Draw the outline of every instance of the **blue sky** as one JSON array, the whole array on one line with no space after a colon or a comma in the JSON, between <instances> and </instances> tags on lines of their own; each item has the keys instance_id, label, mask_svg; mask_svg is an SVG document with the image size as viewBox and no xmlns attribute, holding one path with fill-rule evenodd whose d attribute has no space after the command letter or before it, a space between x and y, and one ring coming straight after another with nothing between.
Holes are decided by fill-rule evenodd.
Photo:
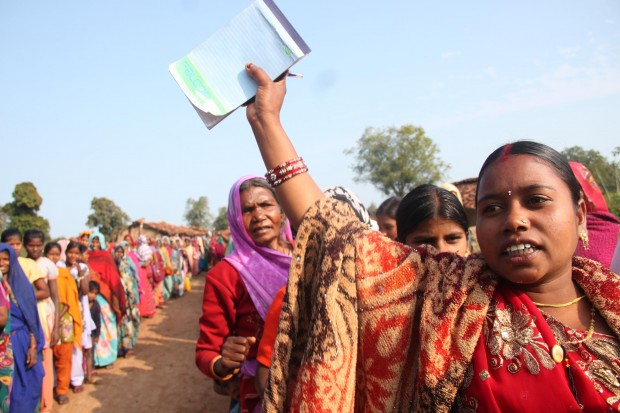
<instances>
[{"instance_id":1,"label":"blue sky","mask_svg":"<svg viewBox=\"0 0 620 413\"><path fill-rule=\"evenodd\" d=\"M378 204L386 197L369 184L353 182L352 158L344 154L369 126L380 128L410 123L422 127L438 145L442 159L451 165L448 175L451 181L475 176L485 157L497 146L516 139L536 139L560 150L577 144L609 156L620 140L620 3L614 0L493 2L480 0L432 2L428 1L354 2L275 0L313 51L293 69L304 74L304 79L290 79L282 120L320 186L342 185L351 188L367 204ZM50 221L52 236L71 236L84 229L93 196L110 198L132 218L182 224L186 199L207 195L213 213L226 204L228 189L240 175L265 172L243 111L238 111L208 132L168 71L168 65L189 52L251 2L246 0L208 1L186 0L161 2L112 0L104 2L0 2L0 138L2 143L0 205L11 201L15 184L26 181L34 182L44 200L40 214Z\"/></svg>"}]
</instances>

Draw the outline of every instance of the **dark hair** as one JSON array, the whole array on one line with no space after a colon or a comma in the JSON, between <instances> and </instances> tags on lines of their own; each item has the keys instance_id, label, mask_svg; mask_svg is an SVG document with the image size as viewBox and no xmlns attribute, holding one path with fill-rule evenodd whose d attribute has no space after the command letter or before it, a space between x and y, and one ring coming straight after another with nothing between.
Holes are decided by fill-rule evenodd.
<instances>
[{"instance_id":1,"label":"dark hair","mask_svg":"<svg viewBox=\"0 0 620 413\"><path fill-rule=\"evenodd\" d=\"M256 177L257 178L251 178L243 182L239 187L239 192L240 194L252 187L259 187L264 188L269 190L273 197L276 201L281 211L282 208L277 197L274 189L265 179Z\"/></svg>"},{"instance_id":2,"label":"dark hair","mask_svg":"<svg viewBox=\"0 0 620 413\"><path fill-rule=\"evenodd\" d=\"M466 234L468 233L468 223L466 214L463 206L456 196L452 192L428 183L415 188L406 195L402 200L396 214L398 237L398 241L404 243L407 236L417 228L420 224L429 219L436 217L448 220L453 221L463 228Z\"/></svg>"},{"instance_id":3,"label":"dark hair","mask_svg":"<svg viewBox=\"0 0 620 413\"><path fill-rule=\"evenodd\" d=\"M374 216L378 216L382 215L387 216L393 219L397 218L396 217L397 211L402 200L401 197L395 196L391 196L382 202L377 209Z\"/></svg>"},{"instance_id":4,"label":"dark hair","mask_svg":"<svg viewBox=\"0 0 620 413\"><path fill-rule=\"evenodd\" d=\"M8 239L12 237L17 236L18 236L21 242L22 238L22 234L18 229L14 228L9 228L5 230L4 230L0 236L0 238L1 242L6 243Z\"/></svg>"},{"instance_id":5,"label":"dark hair","mask_svg":"<svg viewBox=\"0 0 620 413\"><path fill-rule=\"evenodd\" d=\"M24 234L24 244L28 244L32 239L37 239L35 238L41 239L42 242L46 241L45 240L45 236L43 232L41 230L37 229L28 229Z\"/></svg>"},{"instance_id":6,"label":"dark hair","mask_svg":"<svg viewBox=\"0 0 620 413\"><path fill-rule=\"evenodd\" d=\"M100 293L100 284L96 281L91 280L90 282L89 280L89 292L93 292L95 291L98 293Z\"/></svg>"},{"instance_id":7,"label":"dark hair","mask_svg":"<svg viewBox=\"0 0 620 413\"><path fill-rule=\"evenodd\" d=\"M122 250L124 254L125 250L122 245L116 245L113 250L114 254L115 253L119 250Z\"/></svg>"},{"instance_id":8,"label":"dark hair","mask_svg":"<svg viewBox=\"0 0 620 413\"><path fill-rule=\"evenodd\" d=\"M58 242L52 241L46 244L44 248L44 255L47 255L50 250L54 248L56 248L60 250L58 251L62 251L61 245Z\"/></svg>"},{"instance_id":9,"label":"dark hair","mask_svg":"<svg viewBox=\"0 0 620 413\"><path fill-rule=\"evenodd\" d=\"M514 155L528 155L533 156L543 161L554 169L558 176L568 187L571 193L575 206L581 198L581 188L566 158L554 149L544 144L532 141L517 141L512 143L506 144L498 148L488 156L481 168L478 177L478 185L481 180L487 168L499 159L504 160L509 156ZM476 202L477 204L479 184L476 190Z\"/></svg>"},{"instance_id":10,"label":"dark hair","mask_svg":"<svg viewBox=\"0 0 620 413\"><path fill-rule=\"evenodd\" d=\"M82 246L83 245L75 241L70 241L66 247L65 251L68 251L72 249L76 248L81 252L80 246Z\"/></svg>"},{"instance_id":11,"label":"dark hair","mask_svg":"<svg viewBox=\"0 0 620 413\"><path fill-rule=\"evenodd\" d=\"M80 254L82 254L88 250L88 247L80 243L77 244L79 244L78 247Z\"/></svg>"}]
</instances>

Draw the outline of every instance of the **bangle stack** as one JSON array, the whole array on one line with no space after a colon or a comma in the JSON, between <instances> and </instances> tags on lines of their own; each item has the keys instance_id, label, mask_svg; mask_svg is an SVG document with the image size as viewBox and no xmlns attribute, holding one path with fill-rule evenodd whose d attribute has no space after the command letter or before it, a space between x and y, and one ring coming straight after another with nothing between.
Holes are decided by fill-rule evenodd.
<instances>
[{"instance_id":1,"label":"bangle stack","mask_svg":"<svg viewBox=\"0 0 620 413\"><path fill-rule=\"evenodd\" d=\"M308 172L307 166L301 157L297 157L281 164L271 169L265 174L265 178L271 186L275 188L284 182L300 174Z\"/></svg>"},{"instance_id":2,"label":"bangle stack","mask_svg":"<svg viewBox=\"0 0 620 413\"><path fill-rule=\"evenodd\" d=\"M237 369L233 370L233 372L223 377L219 376L215 371L215 365L218 360L222 359L221 355L215 357L212 361L210 365L210 370L212 374L215 379L221 382L224 382L229 380L233 378L239 371L239 369Z\"/></svg>"}]
</instances>

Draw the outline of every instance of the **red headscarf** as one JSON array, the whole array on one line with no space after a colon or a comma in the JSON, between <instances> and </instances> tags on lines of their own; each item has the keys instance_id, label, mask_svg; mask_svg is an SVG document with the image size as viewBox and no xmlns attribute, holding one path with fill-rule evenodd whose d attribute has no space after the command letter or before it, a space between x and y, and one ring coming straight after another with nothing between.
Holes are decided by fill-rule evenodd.
<instances>
[{"instance_id":1,"label":"red headscarf","mask_svg":"<svg viewBox=\"0 0 620 413\"><path fill-rule=\"evenodd\" d=\"M586 201L587 211L589 213L596 211L601 212L608 212L608 208L603 194L590 171L581 163L571 161L569 163L571 168L581 187L584 194L584 200Z\"/></svg>"}]
</instances>

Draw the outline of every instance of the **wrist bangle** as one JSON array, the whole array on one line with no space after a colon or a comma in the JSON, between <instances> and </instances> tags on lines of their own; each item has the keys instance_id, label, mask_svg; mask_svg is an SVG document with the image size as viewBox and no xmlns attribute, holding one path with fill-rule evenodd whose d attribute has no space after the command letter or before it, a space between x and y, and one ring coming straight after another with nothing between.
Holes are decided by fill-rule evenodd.
<instances>
[{"instance_id":1,"label":"wrist bangle","mask_svg":"<svg viewBox=\"0 0 620 413\"><path fill-rule=\"evenodd\" d=\"M302 173L308 172L307 166L301 157L297 157L283 163L271 169L265 174L265 178L271 186L275 188L284 182Z\"/></svg>"},{"instance_id":2,"label":"wrist bangle","mask_svg":"<svg viewBox=\"0 0 620 413\"><path fill-rule=\"evenodd\" d=\"M233 372L223 377L219 376L215 371L215 364L218 360L222 359L222 355L217 355L212 361L210 365L210 370L214 378L218 380L219 381L223 382L227 381L231 379L239 372L238 368L234 370L233 371Z\"/></svg>"}]
</instances>

